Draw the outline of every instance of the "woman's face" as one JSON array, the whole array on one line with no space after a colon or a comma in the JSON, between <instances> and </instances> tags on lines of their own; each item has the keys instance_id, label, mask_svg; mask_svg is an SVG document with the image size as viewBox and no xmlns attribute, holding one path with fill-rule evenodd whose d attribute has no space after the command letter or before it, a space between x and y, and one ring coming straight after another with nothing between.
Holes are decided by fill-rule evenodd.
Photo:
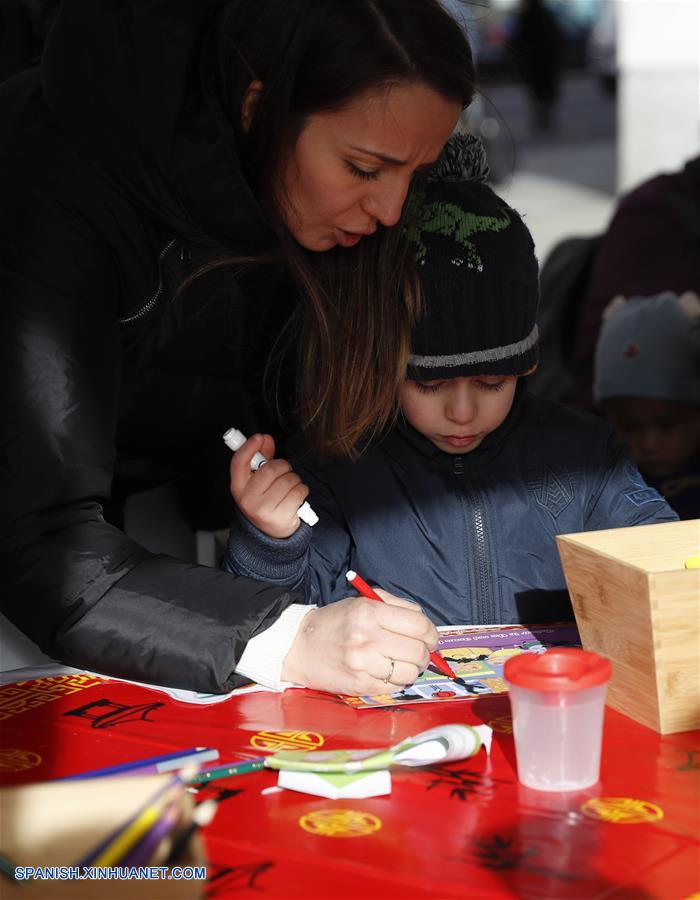
<instances>
[{"instance_id":1,"label":"woman's face","mask_svg":"<svg viewBox=\"0 0 700 900\"><path fill-rule=\"evenodd\" d=\"M460 104L421 84L394 85L385 92L365 94L340 110L312 115L308 118L283 172L280 202L285 223L299 244L311 251L326 251L337 245L351 247L376 230L379 224L392 227L399 219L413 173L436 160L455 126L461 110Z\"/></svg>"}]
</instances>

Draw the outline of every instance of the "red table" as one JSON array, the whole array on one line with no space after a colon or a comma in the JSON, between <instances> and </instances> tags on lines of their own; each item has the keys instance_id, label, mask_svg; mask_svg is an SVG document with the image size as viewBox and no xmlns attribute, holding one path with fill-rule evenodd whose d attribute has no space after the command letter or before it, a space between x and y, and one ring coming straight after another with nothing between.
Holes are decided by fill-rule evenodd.
<instances>
[{"instance_id":1,"label":"red table","mask_svg":"<svg viewBox=\"0 0 700 900\"><path fill-rule=\"evenodd\" d=\"M331 800L289 791L261 793L276 783L276 773L265 769L203 786L199 796L220 798L218 814L204 834L210 859L207 897L462 898L690 898L700 890L699 811L700 752L698 731L662 737L612 710L606 710L601 783L585 792L557 795L528 790L517 783L508 697L503 695L467 701L416 705L403 708L354 710L333 696L292 689L283 694L250 693L210 706L187 705L157 691L85 675L65 675L0 687L0 785L29 783L200 744L219 748L221 763L283 749L383 746L446 721L487 722L495 731L491 754L441 766L394 772L391 796L362 800Z\"/></svg>"}]
</instances>

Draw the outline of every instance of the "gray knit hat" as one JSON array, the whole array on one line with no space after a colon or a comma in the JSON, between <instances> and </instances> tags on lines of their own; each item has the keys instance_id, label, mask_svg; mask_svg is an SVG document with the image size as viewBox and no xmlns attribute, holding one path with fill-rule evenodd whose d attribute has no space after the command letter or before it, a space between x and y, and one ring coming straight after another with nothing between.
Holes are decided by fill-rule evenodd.
<instances>
[{"instance_id":1,"label":"gray knit hat","mask_svg":"<svg viewBox=\"0 0 700 900\"><path fill-rule=\"evenodd\" d=\"M621 396L654 398L700 405L700 300L696 293L688 292L679 296L672 292L665 292L651 297L615 298L603 312L603 322L595 352L594 396L597 402Z\"/></svg>"},{"instance_id":2,"label":"gray knit hat","mask_svg":"<svg viewBox=\"0 0 700 900\"><path fill-rule=\"evenodd\" d=\"M408 239L415 255L424 298L424 313L412 332L407 377L413 380L429 380L482 374L519 375L532 371L538 360L538 331L536 321L538 298L538 267L531 235L520 216L487 185L473 180L447 180L443 179L426 183L417 188L409 202L406 217Z\"/></svg>"}]
</instances>

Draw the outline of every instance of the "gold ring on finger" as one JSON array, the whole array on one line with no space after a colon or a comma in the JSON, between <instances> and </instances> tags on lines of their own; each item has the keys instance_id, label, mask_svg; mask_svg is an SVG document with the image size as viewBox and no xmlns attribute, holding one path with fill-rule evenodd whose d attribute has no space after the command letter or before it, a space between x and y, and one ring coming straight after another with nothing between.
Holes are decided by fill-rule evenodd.
<instances>
[{"instance_id":1,"label":"gold ring on finger","mask_svg":"<svg viewBox=\"0 0 700 900\"><path fill-rule=\"evenodd\" d=\"M395 660L391 658L389 660L389 667L387 675L384 680L384 683L387 684L389 683L393 675L395 666Z\"/></svg>"}]
</instances>

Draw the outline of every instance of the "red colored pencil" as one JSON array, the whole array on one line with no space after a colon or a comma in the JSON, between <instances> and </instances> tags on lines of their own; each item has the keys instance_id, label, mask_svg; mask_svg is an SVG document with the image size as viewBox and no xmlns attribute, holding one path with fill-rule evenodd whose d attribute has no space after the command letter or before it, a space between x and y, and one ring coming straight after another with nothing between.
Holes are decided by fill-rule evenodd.
<instances>
[{"instance_id":1,"label":"red colored pencil","mask_svg":"<svg viewBox=\"0 0 700 900\"><path fill-rule=\"evenodd\" d=\"M352 584L361 595L368 599L384 602L380 596L353 570L349 570L346 574L346 578L350 584ZM450 666L437 651L430 652L430 662L439 672L459 684L464 685L464 681L454 672Z\"/></svg>"}]
</instances>

